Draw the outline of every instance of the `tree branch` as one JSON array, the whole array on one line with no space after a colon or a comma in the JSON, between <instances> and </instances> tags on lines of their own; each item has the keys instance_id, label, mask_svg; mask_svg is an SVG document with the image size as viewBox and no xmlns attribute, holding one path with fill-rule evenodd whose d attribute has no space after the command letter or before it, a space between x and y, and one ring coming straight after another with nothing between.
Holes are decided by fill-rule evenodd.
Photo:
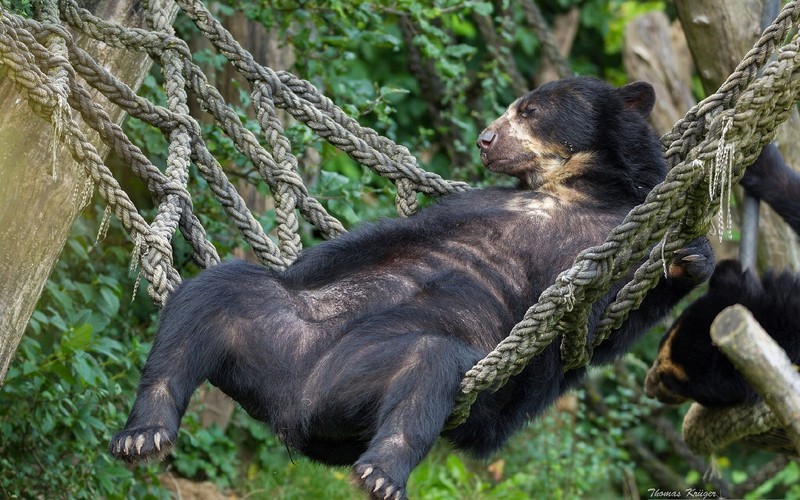
<instances>
[{"instance_id":1,"label":"tree branch","mask_svg":"<svg viewBox=\"0 0 800 500\"><path fill-rule=\"evenodd\" d=\"M740 305L733 305L718 315L711 328L711 336L715 343L762 396L767 404L775 413L785 428L788 436L796 450L800 453L800 376L783 350L762 328L747 309Z\"/></svg>"}]
</instances>

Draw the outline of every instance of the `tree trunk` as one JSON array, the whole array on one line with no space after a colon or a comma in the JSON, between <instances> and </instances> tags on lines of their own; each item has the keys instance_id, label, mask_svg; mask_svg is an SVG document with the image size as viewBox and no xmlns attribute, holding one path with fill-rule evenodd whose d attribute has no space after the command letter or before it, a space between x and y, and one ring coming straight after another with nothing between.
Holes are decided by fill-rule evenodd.
<instances>
[{"instance_id":1,"label":"tree trunk","mask_svg":"<svg viewBox=\"0 0 800 500\"><path fill-rule=\"evenodd\" d=\"M761 22L765 0L732 0L721 2L714 0L676 0L677 11L706 93L715 92L759 37L762 31ZM797 269L800 262L797 237L789 227L768 207L762 206L761 219L760 261L774 267L790 267ZM795 108L787 122L778 128L776 142L788 164L796 168L800 167L800 144L796 139L800 118ZM731 246L721 257L727 257L735 252L735 247Z\"/></svg>"},{"instance_id":2,"label":"tree trunk","mask_svg":"<svg viewBox=\"0 0 800 500\"><path fill-rule=\"evenodd\" d=\"M663 12L653 11L637 17L626 26L623 60L626 71L631 80L642 80L652 84L656 94L656 103L650 121L656 131L660 135L670 131L674 125L696 102L691 90L690 83L692 63L684 37L679 24L671 25L667 17Z\"/></svg>"},{"instance_id":3,"label":"tree trunk","mask_svg":"<svg viewBox=\"0 0 800 500\"><path fill-rule=\"evenodd\" d=\"M88 183L88 176L72 159L67 149L58 143L51 124L33 113L22 96L17 93L13 83L0 72L0 172L3 180L0 184L0 386L25 328L46 282L62 250L74 221L80 213ZM117 50L77 34L77 42L116 76L135 89L140 86L153 61L139 53ZM124 26L145 27L145 19L138 2L127 0L101 0L84 4L98 17ZM104 99L99 99L106 112L119 124L125 114ZM103 157L108 152L95 133L86 127L87 136Z\"/></svg>"},{"instance_id":4,"label":"tree trunk","mask_svg":"<svg viewBox=\"0 0 800 500\"><path fill-rule=\"evenodd\" d=\"M558 46L560 53L566 56L571 52L572 46L575 39L580 21L580 10L574 6L571 10L564 14L558 15L555 19L551 28L552 35ZM560 78L556 65L546 57L542 57L540 66L534 77L534 87L538 87L543 84Z\"/></svg>"}]
</instances>

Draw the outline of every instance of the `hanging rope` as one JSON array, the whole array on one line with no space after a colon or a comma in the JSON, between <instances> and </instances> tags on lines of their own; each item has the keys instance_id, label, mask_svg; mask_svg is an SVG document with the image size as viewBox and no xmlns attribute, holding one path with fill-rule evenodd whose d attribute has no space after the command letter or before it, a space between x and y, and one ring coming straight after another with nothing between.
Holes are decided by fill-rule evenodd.
<instances>
[{"instance_id":1,"label":"hanging rope","mask_svg":"<svg viewBox=\"0 0 800 500\"><path fill-rule=\"evenodd\" d=\"M0 62L16 87L38 114L51 121L77 162L82 165L135 244L134 261L140 263L154 302L160 307L181 279L172 265L171 239L177 226L192 247L195 260L206 268L220 260L192 211L191 198L186 189L188 161L194 161L212 191L263 264L279 269L294 261L300 250L296 210L330 239L345 230L307 191L297 171L297 161L275 113L275 106L288 109L293 116L357 160L398 185L397 207L401 215L409 215L417 209L416 192L439 195L468 189L465 183L446 181L435 174L422 171L408 150L361 126L308 83L285 72L276 73L255 63L199 2L184 2L180 5L254 86L252 97L267 148L242 123L192 60L187 46L171 32L163 2L145 5L151 31L117 26L102 21L69 0L63 0L56 9L53 2L43 2L45 15L38 21L25 19L0 9ZM192 91L238 148L255 165L276 199L278 246L268 238L203 142L198 124L188 115L185 89ZM146 52L162 64L168 101L166 108L149 103L107 72L84 51L76 46L69 32L58 23L58 13L71 27L111 46ZM158 212L151 225L143 219L76 125L65 119L69 105L80 112L86 122L147 185L158 201ZM89 97L88 91L75 79L76 73L110 100L135 117L160 129L170 140L167 172L160 172ZM55 75L50 78L40 67ZM57 42L57 50L47 48Z\"/></svg>"}]
</instances>

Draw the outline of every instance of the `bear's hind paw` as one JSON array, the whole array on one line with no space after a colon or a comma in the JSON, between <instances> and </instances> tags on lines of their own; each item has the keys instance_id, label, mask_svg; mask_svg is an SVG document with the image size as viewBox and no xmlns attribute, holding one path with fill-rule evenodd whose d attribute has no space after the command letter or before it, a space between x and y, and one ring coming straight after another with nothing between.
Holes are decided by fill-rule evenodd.
<instances>
[{"instance_id":1,"label":"bear's hind paw","mask_svg":"<svg viewBox=\"0 0 800 500\"><path fill-rule=\"evenodd\" d=\"M353 468L353 479L356 484L369 494L370 498L376 500L408 500L404 488L395 484L391 478L379 467L369 464L361 464L356 464Z\"/></svg>"},{"instance_id":2,"label":"bear's hind paw","mask_svg":"<svg viewBox=\"0 0 800 500\"><path fill-rule=\"evenodd\" d=\"M109 446L109 451L115 458L129 462L140 462L152 459L159 459L166 455L174 443L174 439L164 427L139 427L118 432L112 439Z\"/></svg>"}]
</instances>

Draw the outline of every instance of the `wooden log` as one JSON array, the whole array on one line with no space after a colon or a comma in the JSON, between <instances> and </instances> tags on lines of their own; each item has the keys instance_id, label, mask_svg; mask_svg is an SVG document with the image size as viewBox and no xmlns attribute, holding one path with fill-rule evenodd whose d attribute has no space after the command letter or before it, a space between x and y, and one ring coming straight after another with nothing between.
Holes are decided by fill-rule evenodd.
<instances>
[{"instance_id":1,"label":"wooden log","mask_svg":"<svg viewBox=\"0 0 800 500\"><path fill-rule=\"evenodd\" d=\"M711 327L712 340L724 353L764 399L767 404L778 417L794 446L800 455L800 376L783 350L763 329L748 310L739 304L724 309L717 317Z\"/></svg>"}]
</instances>

